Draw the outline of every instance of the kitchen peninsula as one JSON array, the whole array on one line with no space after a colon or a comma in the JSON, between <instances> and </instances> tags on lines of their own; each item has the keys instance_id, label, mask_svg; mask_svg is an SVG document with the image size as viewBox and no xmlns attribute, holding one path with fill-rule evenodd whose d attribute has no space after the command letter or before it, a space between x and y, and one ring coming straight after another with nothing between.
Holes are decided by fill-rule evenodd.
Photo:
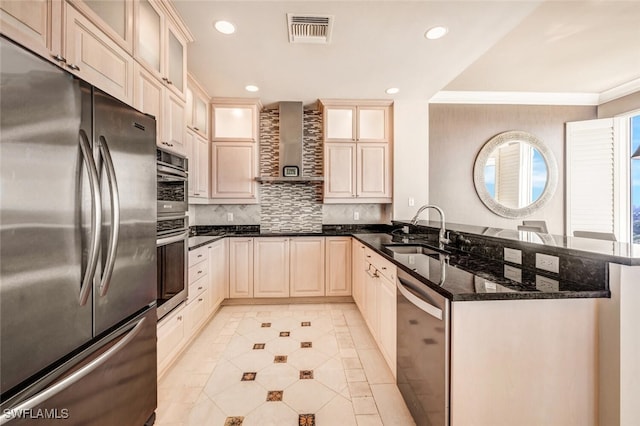
<instances>
[{"instance_id":1,"label":"kitchen peninsula","mask_svg":"<svg viewBox=\"0 0 640 426\"><path fill-rule=\"evenodd\" d=\"M393 227L378 225L369 227L325 226L322 233L265 234L259 232L259 227L194 227L197 235L191 238L191 253L215 242L259 238L281 238L290 239L347 237L351 240L352 254L349 259L352 277L350 290L365 319L373 299L377 310L386 306L380 297L384 287L368 277L389 275L395 282L395 270L399 278L406 273L448 300L444 313L450 319L440 333L449 335L450 389L450 410L452 424L469 424L478 419L497 424L553 424L560 419L567 424L588 424L596 422L598 402L602 397L602 385L598 386L599 375L606 366L598 352L602 347L598 330L603 320L598 305L611 301L607 269L610 261L630 265L637 264L636 258L620 255L622 247L615 254L573 249L580 241L545 236L547 244L527 242L533 237L507 230L451 224L446 227L452 241L442 253L433 247L437 237L437 223L422 221L418 227L404 222L395 222ZM401 387L402 356L401 333L409 335L419 328L409 319L406 325L398 323L398 346L387 360ZM535 268L535 252L559 256L558 274ZM503 258L504 248L521 251L521 264ZM418 246L425 247L428 254L418 261L404 249ZM377 285L378 300L372 294L367 308L367 286ZM408 234L402 233L401 226L411 226ZM377 340L383 354L383 337ZM268 299L259 298L260 303L269 303ZM277 298L271 303L282 303L283 299ZM402 321L402 315L398 312L397 321ZM378 320L379 329L385 322Z\"/></svg>"}]
</instances>

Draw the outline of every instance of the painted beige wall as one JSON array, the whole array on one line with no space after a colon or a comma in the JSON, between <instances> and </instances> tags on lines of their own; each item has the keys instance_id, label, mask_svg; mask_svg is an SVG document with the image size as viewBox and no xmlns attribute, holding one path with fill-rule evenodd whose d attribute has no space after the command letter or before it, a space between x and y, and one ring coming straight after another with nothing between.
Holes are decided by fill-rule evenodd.
<instances>
[{"instance_id":1,"label":"painted beige wall","mask_svg":"<svg viewBox=\"0 0 640 426\"><path fill-rule=\"evenodd\" d=\"M637 399L640 392L640 334L637 327L640 322L640 268L614 264L610 264L610 275L609 284L611 292L611 299L598 299L599 317L599 424L629 426L637 424L640 417L640 406Z\"/></svg>"},{"instance_id":2,"label":"painted beige wall","mask_svg":"<svg viewBox=\"0 0 640 426\"><path fill-rule=\"evenodd\" d=\"M398 220L411 219L420 206L427 203L429 199L429 107L428 101L395 100L394 105L394 144L393 173L394 177L393 188L393 218ZM408 200L411 196L415 201L415 206L408 206Z\"/></svg>"},{"instance_id":3,"label":"painted beige wall","mask_svg":"<svg viewBox=\"0 0 640 426\"><path fill-rule=\"evenodd\" d=\"M522 220L502 218L487 209L477 196L473 182L473 167L477 154L485 143L494 136L505 131L514 130L526 131L535 135L547 144L556 158L559 174L559 182L555 194L544 208L528 218L547 221L550 234L564 234L564 146L565 122L592 119L596 118L596 106L487 105L449 104L431 104L429 110L429 201L442 207L446 213L448 222L515 229Z\"/></svg>"},{"instance_id":4,"label":"painted beige wall","mask_svg":"<svg viewBox=\"0 0 640 426\"><path fill-rule=\"evenodd\" d=\"M609 118L617 115L639 110L640 110L640 91L639 91L611 101L598 106L598 118Z\"/></svg>"}]
</instances>

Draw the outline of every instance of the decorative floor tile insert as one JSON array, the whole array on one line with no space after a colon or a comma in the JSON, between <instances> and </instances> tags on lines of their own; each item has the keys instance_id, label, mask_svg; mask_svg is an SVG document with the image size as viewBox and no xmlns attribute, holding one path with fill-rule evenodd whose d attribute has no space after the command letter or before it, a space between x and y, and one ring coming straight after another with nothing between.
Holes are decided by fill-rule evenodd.
<instances>
[{"instance_id":1,"label":"decorative floor tile insert","mask_svg":"<svg viewBox=\"0 0 640 426\"><path fill-rule=\"evenodd\" d=\"M265 344L263 343L257 343L253 345L253 349L256 350L264 349L265 348Z\"/></svg>"},{"instance_id":2,"label":"decorative floor tile insert","mask_svg":"<svg viewBox=\"0 0 640 426\"><path fill-rule=\"evenodd\" d=\"M302 379L312 379L314 378L313 374L313 370L301 370L300 373L299 378Z\"/></svg>"},{"instance_id":3,"label":"decorative floor tile insert","mask_svg":"<svg viewBox=\"0 0 640 426\"><path fill-rule=\"evenodd\" d=\"M281 337L288 337L290 336L290 332L288 331L282 331L284 332L280 332L279 335Z\"/></svg>"},{"instance_id":4,"label":"decorative floor tile insert","mask_svg":"<svg viewBox=\"0 0 640 426\"><path fill-rule=\"evenodd\" d=\"M313 414L302 414L300 415L299 416L299 426L316 426L315 419L315 415Z\"/></svg>"},{"instance_id":5,"label":"decorative floor tile insert","mask_svg":"<svg viewBox=\"0 0 640 426\"><path fill-rule=\"evenodd\" d=\"M285 355L276 355L274 358L274 363L286 363L287 361L287 356Z\"/></svg>"},{"instance_id":6,"label":"decorative floor tile insert","mask_svg":"<svg viewBox=\"0 0 640 426\"><path fill-rule=\"evenodd\" d=\"M301 342L301 348L312 348L312 342Z\"/></svg>"},{"instance_id":7,"label":"decorative floor tile insert","mask_svg":"<svg viewBox=\"0 0 640 426\"><path fill-rule=\"evenodd\" d=\"M244 372L241 381L254 381L256 376L257 372Z\"/></svg>"},{"instance_id":8,"label":"decorative floor tile insert","mask_svg":"<svg viewBox=\"0 0 640 426\"><path fill-rule=\"evenodd\" d=\"M237 416L233 417L227 417L225 421L224 426L241 426L243 422L244 418L243 416Z\"/></svg>"},{"instance_id":9,"label":"decorative floor tile insert","mask_svg":"<svg viewBox=\"0 0 640 426\"><path fill-rule=\"evenodd\" d=\"M271 323L265 322L267 323L261 323L261 326L262 328L271 327Z\"/></svg>"},{"instance_id":10,"label":"decorative floor tile insert","mask_svg":"<svg viewBox=\"0 0 640 426\"><path fill-rule=\"evenodd\" d=\"M270 402L281 401L282 401L283 395L283 391L268 391L266 401Z\"/></svg>"},{"instance_id":11,"label":"decorative floor tile insert","mask_svg":"<svg viewBox=\"0 0 640 426\"><path fill-rule=\"evenodd\" d=\"M311 326L311 322L305 321L307 322L301 322L301 326L304 327L309 327Z\"/></svg>"}]
</instances>

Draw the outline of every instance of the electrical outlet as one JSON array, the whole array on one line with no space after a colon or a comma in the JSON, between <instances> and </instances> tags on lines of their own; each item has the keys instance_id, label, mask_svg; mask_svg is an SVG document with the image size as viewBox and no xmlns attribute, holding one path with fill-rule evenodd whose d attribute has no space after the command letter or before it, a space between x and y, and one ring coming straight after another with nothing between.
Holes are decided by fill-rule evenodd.
<instances>
[{"instance_id":1,"label":"electrical outlet","mask_svg":"<svg viewBox=\"0 0 640 426\"><path fill-rule=\"evenodd\" d=\"M360 219L360 216L358 211L355 211L353 214L353 219L357 221L358 220Z\"/></svg>"},{"instance_id":2,"label":"electrical outlet","mask_svg":"<svg viewBox=\"0 0 640 426\"><path fill-rule=\"evenodd\" d=\"M413 197L409 197L408 200L408 206L413 207L415 204L415 199Z\"/></svg>"},{"instance_id":3,"label":"electrical outlet","mask_svg":"<svg viewBox=\"0 0 640 426\"><path fill-rule=\"evenodd\" d=\"M227 215L227 221L229 222L233 222L234 218L234 216L232 212L228 212Z\"/></svg>"},{"instance_id":4,"label":"electrical outlet","mask_svg":"<svg viewBox=\"0 0 640 426\"><path fill-rule=\"evenodd\" d=\"M536 274L536 288L541 291L554 292L559 291L559 282L556 280L542 276Z\"/></svg>"},{"instance_id":5,"label":"electrical outlet","mask_svg":"<svg viewBox=\"0 0 640 426\"><path fill-rule=\"evenodd\" d=\"M521 250L508 248L504 247L504 253L503 257L504 261L517 264L522 264L522 254Z\"/></svg>"},{"instance_id":6,"label":"electrical outlet","mask_svg":"<svg viewBox=\"0 0 640 426\"><path fill-rule=\"evenodd\" d=\"M402 227L402 231L404 234L408 234L409 232L409 226L404 226Z\"/></svg>"},{"instance_id":7,"label":"electrical outlet","mask_svg":"<svg viewBox=\"0 0 640 426\"><path fill-rule=\"evenodd\" d=\"M522 283L522 271L520 268L516 268L508 265L504 265L504 277L513 281L515 281L519 283Z\"/></svg>"},{"instance_id":8,"label":"electrical outlet","mask_svg":"<svg viewBox=\"0 0 640 426\"><path fill-rule=\"evenodd\" d=\"M555 273L559 273L559 257L538 253L536 253L536 268Z\"/></svg>"}]
</instances>

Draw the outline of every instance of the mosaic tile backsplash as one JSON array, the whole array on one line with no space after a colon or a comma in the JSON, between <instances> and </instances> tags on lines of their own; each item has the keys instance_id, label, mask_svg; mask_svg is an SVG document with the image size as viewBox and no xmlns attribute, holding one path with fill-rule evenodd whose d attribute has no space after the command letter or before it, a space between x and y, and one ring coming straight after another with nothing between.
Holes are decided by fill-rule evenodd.
<instances>
[{"instance_id":1,"label":"mosaic tile backsplash","mask_svg":"<svg viewBox=\"0 0 640 426\"><path fill-rule=\"evenodd\" d=\"M260 201L261 205L260 222L261 233L310 232L322 232L323 214L322 202L323 186L322 182L309 182L305 183L262 183L260 189ZM319 110L304 109L304 122L302 176L323 176L322 114ZM260 112L260 176L278 176L279 170L278 158L279 154L279 109L271 109Z\"/></svg>"}]
</instances>

